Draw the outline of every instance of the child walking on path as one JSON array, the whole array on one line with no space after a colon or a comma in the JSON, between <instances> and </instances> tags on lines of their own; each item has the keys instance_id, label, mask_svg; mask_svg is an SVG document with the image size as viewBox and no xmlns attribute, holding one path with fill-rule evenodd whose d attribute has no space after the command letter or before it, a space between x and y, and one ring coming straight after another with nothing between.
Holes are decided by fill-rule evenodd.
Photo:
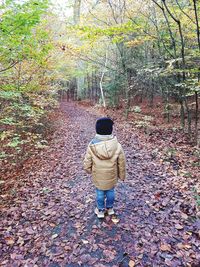
<instances>
[{"instance_id":1,"label":"child walking on path","mask_svg":"<svg viewBox=\"0 0 200 267\"><path fill-rule=\"evenodd\" d=\"M84 159L84 169L87 173L92 174L92 179L94 184L96 188L96 194L97 208L94 210L98 218L104 218L106 210L109 215L113 215L114 211L113 207L115 198L115 193L114 189L117 183L118 179L125 180L126 172L126 162L124 152L120 143L118 142L116 137L112 135L113 127L113 121L109 118L99 118L96 123L96 135L94 139L90 142Z\"/></svg>"}]
</instances>

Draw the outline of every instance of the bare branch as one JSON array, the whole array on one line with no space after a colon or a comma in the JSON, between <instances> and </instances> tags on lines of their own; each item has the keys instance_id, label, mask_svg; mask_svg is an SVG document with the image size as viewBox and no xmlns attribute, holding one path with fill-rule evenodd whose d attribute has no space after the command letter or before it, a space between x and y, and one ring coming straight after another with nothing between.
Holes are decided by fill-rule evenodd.
<instances>
[{"instance_id":1,"label":"bare branch","mask_svg":"<svg viewBox=\"0 0 200 267\"><path fill-rule=\"evenodd\" d=\"M180 24L180 20L175 17L172 13L168 6L167 5L165 0L162 0L163 3L167 11L173 20L178 24ZM153 1L155 0L151 0Z\"/></svg>"},{"instance_id":2,"label":"bare branch","mask_svg":"<svg viewBox=\"0 0 200 267\"><path fill-rule=\"evenodd\" d=\"M3 72L8 70L12 68L17 64L20 62L18 61L11 64L11 65L6 68L0 70L0 72Z\"/></svg>"},{"instance_id":3,"label":"bare branch","mask_svg":"<svg viewBox=\"0 0 200 267\"><path fill-rule=\"evenodd\" d=\"M112 5L110 0L108 0L108 3L110 7L112 12L113 18L115 21L117 25L118 23L117 18L116 18L114 9Z\"/></svg>"},{"instance_id":4,"label":"bare branch","mask_svg":"<svg viewBox=\"0 0 200 267\"><path fill-rule=\"evenodd\" d=\"M196 24L194 20L186 13L180 5L181 4L177 1L179 0L175 0L178 6L182 13L186 16L195 24Z\"/></svg>"},{"instance_id":5,"label":"bare branch","mask_svg":"<svg viewBox=\"0 0 200 267\"><path fill-rule=\"evenodd\" d=\"M161 5L156 2L158 1L152 0L161 10L165 10L164 9Z\"/></svg>"},{"instance_id":6,"label":"bare branch","mask_svg":"<svg viewBox=\"0 0 200 267\"><path fill-rule=\"evenodd\" d=\"M197 11L196 0L193 0L193 2L195 14L196 23L194 24L196 24L197 32L197 37L199 50L200 52L200 33L199 24L198 15Z\"/></svg>"}]
</instances>

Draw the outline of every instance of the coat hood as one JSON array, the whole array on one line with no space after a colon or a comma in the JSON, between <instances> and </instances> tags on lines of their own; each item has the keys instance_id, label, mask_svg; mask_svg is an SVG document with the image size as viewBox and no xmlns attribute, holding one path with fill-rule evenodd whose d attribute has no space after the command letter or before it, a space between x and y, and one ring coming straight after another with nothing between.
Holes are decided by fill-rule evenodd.
<instances>
[{"instance_id":1,"label":"coat hood","mask_svg":"<svg viewBox=\"0 0 200 267\"><path fill-rule=\"evenodd\" d=\"M94 144L91 144L90 147L95 156L99 158L100 159L104 160L112 158L115 154L118 148L118 143L117 138L111 135L111 136L106 137L102 137L102 139L98 135L97 137L99 140L100 141Z\"/></svg>"}]
</instances>

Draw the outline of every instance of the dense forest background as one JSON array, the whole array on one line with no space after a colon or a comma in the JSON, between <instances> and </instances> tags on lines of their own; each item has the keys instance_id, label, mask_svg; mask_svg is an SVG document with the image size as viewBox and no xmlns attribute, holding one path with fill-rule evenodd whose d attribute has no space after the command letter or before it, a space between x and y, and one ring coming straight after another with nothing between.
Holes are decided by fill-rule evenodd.
<instances>
[{"instance_id":1,"label":"dense forest background","mask_svg":"<svg viewBox=\"0 0 200 267\"><path fill-rule=\"evenodd\" d=\"M17 164L28 157L34 149L40 149L49 144L45 137L48 132L54 129L49 117L53 115L52 110L57 109L59 100L63 98L85 101L108 108L124 110L124 119L131 118L132 113L140 114L145 108L149 108L148 114L143 119L136 122L138 126L146 128L150 122L160 116L175 130L178 129L186 133L194 145L199 144L200 137L199 130L200 55L200 30L199 26L200 2L196 0L141 0L136 1L122 0L82 0L49 2L45 0L13 1L2 1L0 8L0 103L0 138L1 142L0 157L3 163L12 160L13 164ZM155 108L159 112L155 115Z\"/></svg>"},{"instance_id":2,"label":"dense forest background","mask_svg":"<svg viewBox=\"0 0 200 267\"><path fill-rule=\"evenodd\" d=\"M200 124L200 1L195 0L3 0L0 3L0 266L44 266L55 267L63 266L130 267L139 266L200 267ZM109 116L114 120L114 131L125 153L127 177L124 182L119 181L116 187L116 201L114 207L116 213L112 216L105 215L105 219L98 219L94 211L96 207L94 186L91 178L83 171L83 160L88 144L95 135L95 125L97 118Z\"/></svg>"}]
</instances>

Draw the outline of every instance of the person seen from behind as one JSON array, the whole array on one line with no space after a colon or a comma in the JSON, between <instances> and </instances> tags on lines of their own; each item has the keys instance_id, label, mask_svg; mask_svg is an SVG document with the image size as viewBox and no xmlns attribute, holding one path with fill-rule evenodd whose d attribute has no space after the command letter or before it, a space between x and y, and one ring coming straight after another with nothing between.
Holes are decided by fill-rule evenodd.
<instances>
[{"instance_id":1,"label":"person seen from behind","mask_svg":"<svg viewBox=\"0 0 200 267\"><path fill-rule=\"evenodd\" d=\"M118 179L124 181L126 177L126 161L124 152L121 145L118 141L116 137L112 134L113 130L113 123L112 119L105 117L96 120L96 135L89 144L87 150L83 163L84 169L88 174L92 174L92 180L96 188L96 198L97 206L95 209L95 213L98 218L104 218L106 211L108 215L114 215L114 209L113 209L115 197L115 187L117 183Z\"/></svg>"}]
</instances>

